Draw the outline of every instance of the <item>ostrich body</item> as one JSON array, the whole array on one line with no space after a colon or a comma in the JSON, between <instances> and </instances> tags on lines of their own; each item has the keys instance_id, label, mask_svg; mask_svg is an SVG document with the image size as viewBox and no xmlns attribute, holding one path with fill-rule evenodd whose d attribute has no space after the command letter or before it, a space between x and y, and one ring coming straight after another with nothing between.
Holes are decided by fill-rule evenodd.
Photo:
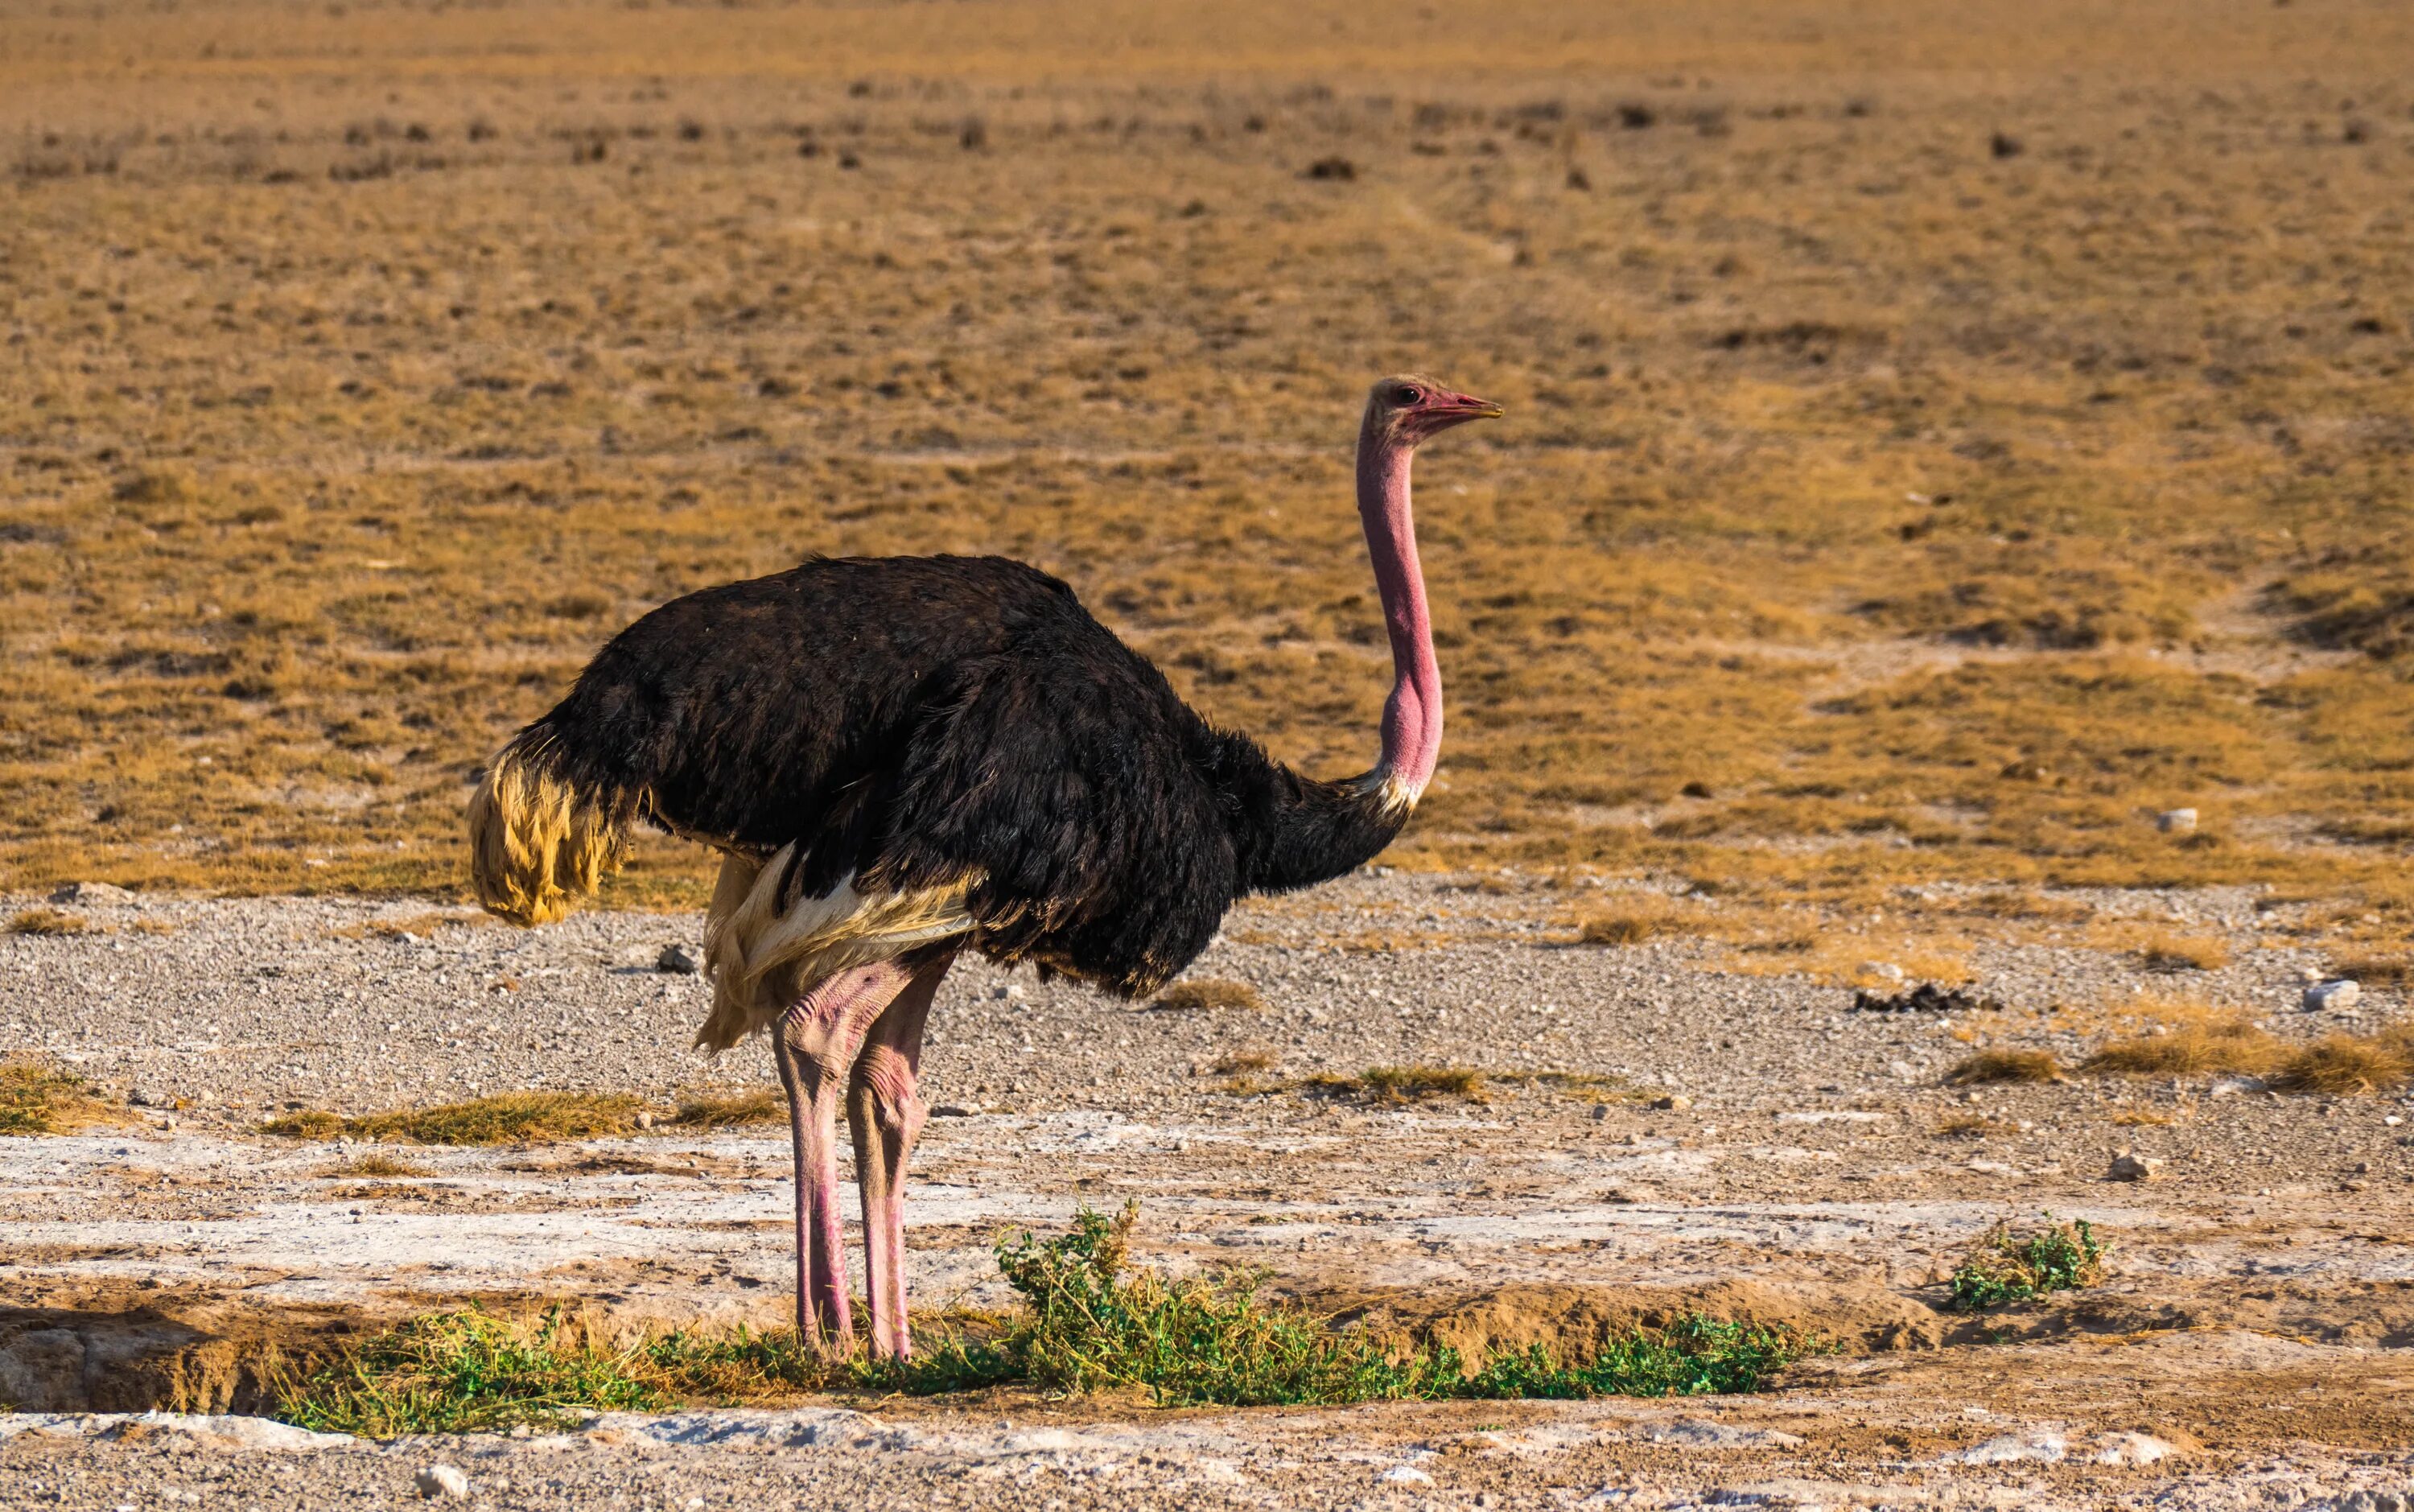
<instances>
[{"instance_id":1,"label":"ostrich body","mask_svg":"<svg viewBox=\"0 0 2414 1512\"><path fill-rule=\"evenodd\" d=\"M788 1098L797 1173L797 1328L820 1348L853 1347L838 1196L836 1117L843 1105L856 1146L874 1355L908 1353L902 1263L902 1184L925 1112L916 1080L923 1026L938 984L961 949L1074 976L1130 997L1156 991L1204 949L1237 896L1303 887L1345 874L1380 851L1402 828L1434 770L1441 729L1440 688L1413 529L1408 474L1415 446L1442 428L1499 414L1498 407L1413 376L1382 380L1371 392L1357 446L1358 500L1395 665L1375 769L1339 783L1302 776L1183 704L1157 668L1089 616L1064 582L1006 558L812 559L784 573L701 591L654 609L610 640L562 701L498 754L470 804L473 876L484 906L525 926L561 917L593 891L642 820L724 853L705 936L715 1003L696 1042L715 1052L767 1031Z\"/></svg>"}]
</instances>

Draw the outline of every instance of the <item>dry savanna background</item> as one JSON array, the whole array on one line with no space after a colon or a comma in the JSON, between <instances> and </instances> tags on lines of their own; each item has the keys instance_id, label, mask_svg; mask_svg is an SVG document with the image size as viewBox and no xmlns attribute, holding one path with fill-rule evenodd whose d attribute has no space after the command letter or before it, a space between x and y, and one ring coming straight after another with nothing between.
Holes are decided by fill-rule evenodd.
<instances>
[{"instance_id":1,"label":"dry savanna background","mask_svg":"<svg viewBox=\"0 0 2414 1512\"><path fill-rule=\"evenodd\" d=\"M1395 861L1651 878L1755 904L1859 909L1910 883L1985 881L1989 929L2018 929L2052 885L2259 883L2347 936L2402 934L2414 759L2414 368L2412 11L2387 0L2074 2L1345 5L410 3L0 6L0 871L17 890L93 877L156 891L463 893L462 801L488 751L558 696L604 636L663 599L819 553L1004 552L1058 572L1201 707L1317 771L1363 769L1388 667L1349 495L1349 442L1365 383L1411 366L1504 402L1511 418L1438 442L1422 467L1422 525L1451 711L1443 769ZM608 894L625 904L700 901L707 859L661 842Z\"/></svg>"}]
</instances>

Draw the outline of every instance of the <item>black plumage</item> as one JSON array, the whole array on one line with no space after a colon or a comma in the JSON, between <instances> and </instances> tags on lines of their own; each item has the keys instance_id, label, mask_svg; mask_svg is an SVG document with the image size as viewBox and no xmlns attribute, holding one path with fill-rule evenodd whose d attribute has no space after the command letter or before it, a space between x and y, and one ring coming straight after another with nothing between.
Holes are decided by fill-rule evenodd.
<instances>
[{"instance_id":1,"label":"black plumage","mask_svg":"<svg viewBox=\"0 0 2414 1512\"><path fill-rule=\"evenodd\" d=\"M604 645L560 704L520 734L507 754L604 811L615 830L637 819L760 860L793 845L782 902L824 895L852 875L857 891L902 891L976 880L968 897L975 948L1002 962L1033 962L1131 996L1153 992L1203 951L1237 896L1304 886L1344 874L1384 848L1408 816L1376 781L1327 783L1292 772L1246 736L1215 727L1184 703L1156 667L1092 618L1065 582L1008 558L812 559L783 573L694 592L649 612Z\"/></svg>"}]
</instances>

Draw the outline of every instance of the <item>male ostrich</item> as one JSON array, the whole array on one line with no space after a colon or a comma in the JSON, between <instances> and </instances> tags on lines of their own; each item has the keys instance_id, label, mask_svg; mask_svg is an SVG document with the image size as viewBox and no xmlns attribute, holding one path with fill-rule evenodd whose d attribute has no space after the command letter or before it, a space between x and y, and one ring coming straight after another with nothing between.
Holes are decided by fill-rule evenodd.
<instances>
[{"instance_id":1,"label":"male ostrich","mask_svg":"<svg viewBox=\"0 0 2414 1512\"><path fill-rule=\"evenodd\" d=\"M834 1131L843 1097L856 1146L875 1355L909 1352L902 1256L905 1162L926 1115L916 1084L923 1025L940 981L961 948L1075 976L1130 997L1153 993L1204 950L1235 897L1303 887L1343 875L1379 852L1401 829L1434 771L1442 726L1439 682L1410 512L1410 462L1417 444L1443 429L1502 411L1419 376L1376 384L1357 441L1357 496L1394 660L1377 766L1339 783L1302 776L1185 706L1157 668L1090 617L1064 582L1006 558L811 559L785 573L697 591L651 611L605 644L560 703L500 751L469 805L475 884L485 907L524 926L559 919L593 891L642 820L724 853L705 935L715 1003L696 1042L716 1052L767 1029L788 1100L797 1173L797 1329L819 1349L852 1349Z\"/></svg>"}]
</instances>

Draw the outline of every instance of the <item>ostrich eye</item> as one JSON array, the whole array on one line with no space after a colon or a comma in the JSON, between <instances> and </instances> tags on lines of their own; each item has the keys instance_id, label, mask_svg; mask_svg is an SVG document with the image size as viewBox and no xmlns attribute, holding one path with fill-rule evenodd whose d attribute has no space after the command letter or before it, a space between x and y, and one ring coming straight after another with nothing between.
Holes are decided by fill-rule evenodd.
<instances>
[{"instance_id":1,"label":"ostrich eye","mask_svg":"<svg viewBox=\"0 0 2414 1512\"><path fill-rule=\"evenodd\" d=\"M1414 387L1405 387L1398 391L1396 397L1397 402L1403 404L1416 404L1423 397L1420 390Z\"/></svg>"}]
</instances>

